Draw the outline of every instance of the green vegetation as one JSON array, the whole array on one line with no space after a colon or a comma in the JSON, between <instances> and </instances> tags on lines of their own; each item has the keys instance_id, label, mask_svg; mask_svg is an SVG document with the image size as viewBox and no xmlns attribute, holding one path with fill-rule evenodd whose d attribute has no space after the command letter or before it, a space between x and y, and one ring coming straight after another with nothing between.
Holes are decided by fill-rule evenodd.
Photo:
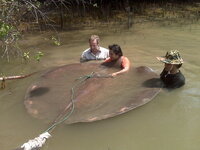
<instances>
[{"instance_id":1,"label":"green vegetation","mask_svg":"<svg viewBox=\"0 0 200 150\"><path fill-rule=\"evenodd\" d=\"M42 56L44 56L44 54L43 53L39 51L39 52L36 53L35 58L38 62L39 62Z\"/></svg>"},{"instance_id":2,"label":"green vegetation","mask_svg":"<svg viewBox=\"0 0 200 150\"><path fill-rule=\"evenodd\" d=\"M172 21L183 18L187 18L187 20L193 19L194 20L198 20L200 15L200 2L193 0L182 0L181 4L178 0L133 0L115 0L111 1L105 0L91 0L89 1L81 0L15 0L1 0L0 3L0 55L3 59L5 57L9 61L12 56L16 56L21 57L25 60L30 60L31 54L20 48L18 44L19 39L22 38L22 35L28 32L35 31L41 31L50 30L54 31L63 30L74 28L78 26L80 27L89 26L95 26L103 24L112 24L116 22L126 26L131 27L135 23L143 21L151 21L170 20ZM58 46L61 44L58 36L52 36L51 39L54 44ZM40 61L41 56L35 60Z\"/></svg>"},{"instance_id":3,"label":"green vegetation","mask_svg":"<svg viewBox=\"0 0 200 150\"><path fill-rule=\"evenodd\" d=\"M52 38L51 38L54 44L58 46L62 45L61 44L60 39L56 38L57 37L52 36Z\"/></svg>"},{"instance_id":4,"label":"green vegetation","mask_svg":"<svg viewBox=\"0 0 200 150\"><path fill-rule=\"evenodd\" d=\"M1 48L0 50L0 54L2 58L6 57L9 62L11 56L18 56L23 58L27 61L30 57L30 56L29 52L25 52L20 48L18 44L18 40L20 39L22 34L27 32L30 28L34 27L30 25L35 25L36 23L39 27L41 21L46 23L44 24L48 24L49 20L49 19L45 13L47 9L42 9L55 2L53 0L46 3L45 4L39 1L35 0L1 0L0 3L0 44ZM35 56L36 60L39 61L42 55L40 52L39 54ZM60 45L58 41L54 40L54 42L58 45Z\"/></svg>"},{"instance_id":5,"label":"green vegetation","mask_svg":"<svg viewBox=\"0 0 200 150\"><path fill-rule=\"evenodd\" d=\"M23 56L24 60L26 60L30 59L30 55L29 57L30 52L24 52Z\"/></svg>"}]
</instances>

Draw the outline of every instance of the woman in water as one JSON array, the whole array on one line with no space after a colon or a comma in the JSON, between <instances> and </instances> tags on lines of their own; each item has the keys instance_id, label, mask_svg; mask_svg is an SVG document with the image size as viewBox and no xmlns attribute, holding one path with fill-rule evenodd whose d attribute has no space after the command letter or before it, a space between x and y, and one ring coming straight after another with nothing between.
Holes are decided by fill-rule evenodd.
<instances>
[{"instance_id":1,"label":"woman in water","mask_svg":"<svg viewBox=\"0 0 200 150\"><path fill-rule=\"evenodd\" d=\"M112 66L116 66L121 68L121 70L113 73L112 72L111 76L114 77L120 74L122 74L129 71L130 67L130 62L127 57L123 56L123 53L120 46L116 44L112 44L114 45L109 45L109 58L108 58L104 61L103 65L112 64Z\"/></svg>"}]
</instances>

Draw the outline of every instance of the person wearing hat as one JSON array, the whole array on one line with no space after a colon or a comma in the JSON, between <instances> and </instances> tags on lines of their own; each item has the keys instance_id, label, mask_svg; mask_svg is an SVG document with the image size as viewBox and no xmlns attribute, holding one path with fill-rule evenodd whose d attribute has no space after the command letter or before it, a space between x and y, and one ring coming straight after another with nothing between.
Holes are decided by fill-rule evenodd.
<instances>
[{"instance_id":1,"label":"person wearing hat","mask_svg":"<svg viewBox=\"0 0 200 150\"><path fill-rule=\"evenodd\" d=\"M183 62L183 60L180 55L178 50L170 50L172 51L168 51L165 56L161 57L156 57L158 60L164 63L165 63L164 68L161 74L160 73L160 78L163 82L164 83L164 87L169 88L178 88L184 85L185 83L185 78L183 74L181 73L180 68L182 66Z\"/></svg>"}]
</instances>

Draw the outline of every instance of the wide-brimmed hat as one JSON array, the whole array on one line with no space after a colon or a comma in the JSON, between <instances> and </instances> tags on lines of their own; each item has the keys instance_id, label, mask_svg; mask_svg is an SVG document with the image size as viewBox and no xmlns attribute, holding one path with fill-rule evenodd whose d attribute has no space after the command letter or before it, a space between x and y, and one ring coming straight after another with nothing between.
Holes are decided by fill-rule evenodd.
<instances>
[{"instance_id":1,"label":"wide-brimmed hat","mask_svg":"<svg viewBox=\"0 0 200 150\"><path fill-rule=\"evenodd\" d=\"M182 64L183 62L183 60L180 55L178 50L170 50L172 51L168 51L165 56L157 57L156 58L160 61L164 63L171 64Z\"/></svg>"}]
</instances>

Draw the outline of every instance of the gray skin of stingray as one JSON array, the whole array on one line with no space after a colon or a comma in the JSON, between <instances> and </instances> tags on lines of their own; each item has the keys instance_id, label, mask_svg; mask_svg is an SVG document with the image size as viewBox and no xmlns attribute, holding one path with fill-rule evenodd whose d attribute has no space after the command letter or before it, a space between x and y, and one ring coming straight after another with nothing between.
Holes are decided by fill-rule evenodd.
<instances>
[{"instance_id":1,"label":"gray skin of stingray","mask_svg":"<svg viewBox=\"0 0 200 150\"><path fill-rule=\"evenodd\" d=\"M65 123L70 124L80 122L90 122L105 119L119 115L150 102L160 91L162 84L159 79L159 76L150 68L144 66L133 68L127 73L110 79L107 75L113 71L110 67L106 67L98 64L89 63L91 64L71 64L51 69L43 74L40 78L31 85L27 90L24 103L28 113L37 118L50 122L61 120L68 113L72 110L72 103L74 104L74 108L73 112L65 122ZM74 89L74 95L72 92L72 86ZM91 77L85 75L95 75Z\"/></svg>"}]
</instances>

